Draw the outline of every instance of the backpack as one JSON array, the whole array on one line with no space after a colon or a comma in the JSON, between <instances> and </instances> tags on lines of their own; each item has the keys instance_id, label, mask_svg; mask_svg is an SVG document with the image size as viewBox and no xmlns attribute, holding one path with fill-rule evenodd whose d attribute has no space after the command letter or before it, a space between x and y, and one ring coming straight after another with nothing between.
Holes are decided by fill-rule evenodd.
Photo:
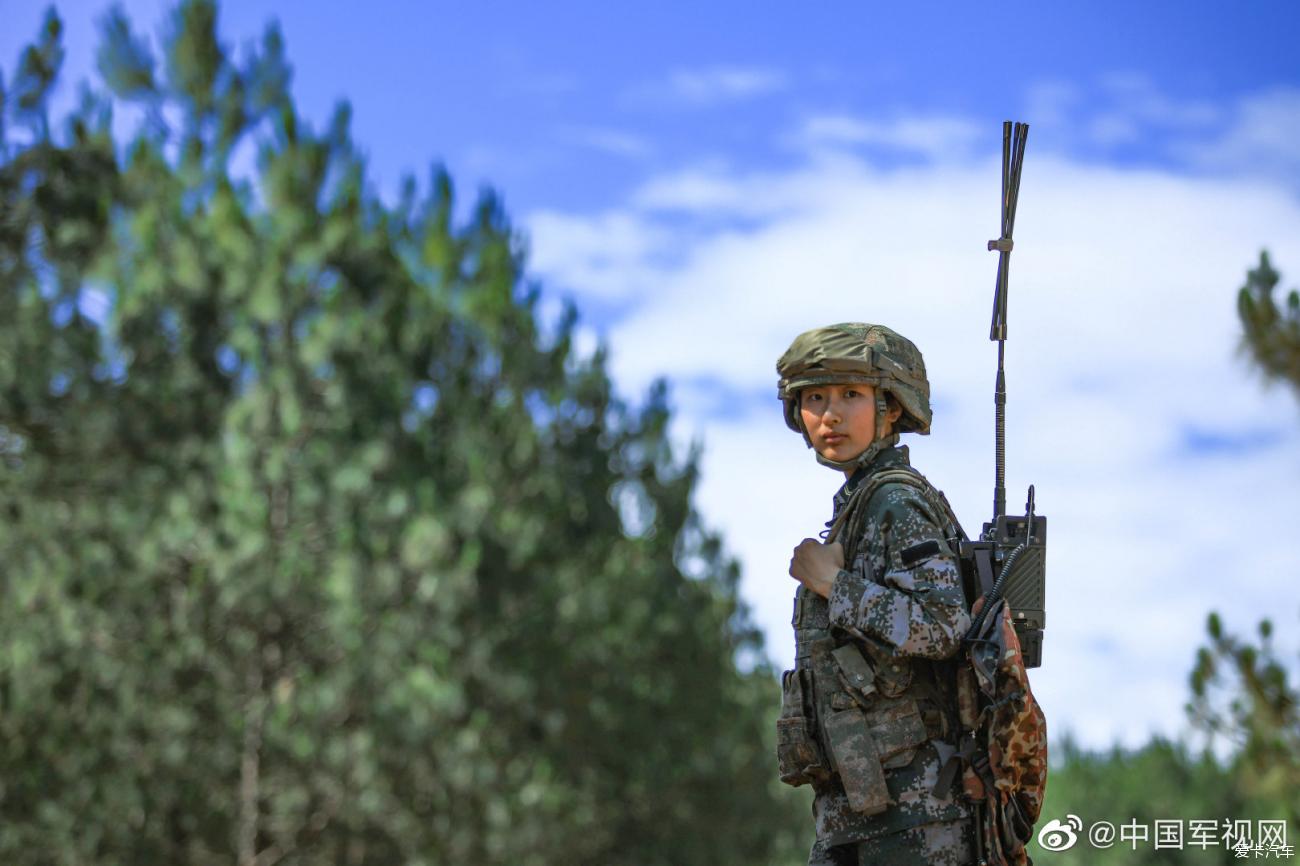
<instances>
[{"instance_id":1,"label":"backpack","mask_svg":"<svg viewBox=\"0 0 1300 866\"><path fill-rule=\"evenodd\" d=\"M944 762L934 792L940 796L950 790L960 770L965 797L977 806L979 861L1000 866L1033 866L1026 849L1043 804L1047 772L1047 741L1045 715L1032 693L1010 608L1004 600L996 597L986 613L987 596L968 588L982 586L978 579L963 579L973 622L954 664L960 733L957 745L936 743ZM911 467L882 470L868 478L833 523L829 536L855 542L860 534L848 529L864 513L870 497L886 483L904 483L916 489L951 525L950 547L959 554L963 576L974 575L978 565L962 550L967 537L945 496Z\"/></svg>"},{"instance_id":2,"label":"backpack","mask_svg":"<svg viewBox=\"0 0 1300 866\"><path fill-rule=\"evenodd\" d=\"M982 804L978 811L985 860L1000 866L1025 866L1032 863L1025 849L1042 808L1047 776L1047 740L1045 715L1032 693L1009 606L1003 599L995 599L988 616L980 617L986 598L981 596L971 610L977 622L963 644L963 662L957 669L958 710L962 733L957 749L942 773L938 785L951 784L955 768L962 767L964 792L971 801Z\"/></svg>"}]
</instances>

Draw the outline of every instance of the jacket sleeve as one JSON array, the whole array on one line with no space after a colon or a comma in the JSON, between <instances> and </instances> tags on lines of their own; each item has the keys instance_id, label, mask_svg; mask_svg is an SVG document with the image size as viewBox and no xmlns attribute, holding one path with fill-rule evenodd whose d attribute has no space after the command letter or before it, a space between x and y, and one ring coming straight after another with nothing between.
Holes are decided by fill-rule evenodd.
<instances>
[{"instance_id":1,"label":"jacket sleeve","mask_svg":"<svg viewBox=\"0 0 1300 866\"><path fill-rule=\"evenodd\" d=\"M853 635L881 640L899 655L941 659L955 655L970 624L957 557L947 543L937 517L918 491L901 484L889 484L874 495L860 548L864 553L837 574L828 597L830 622Z\"/></svg>"}]
</instances>

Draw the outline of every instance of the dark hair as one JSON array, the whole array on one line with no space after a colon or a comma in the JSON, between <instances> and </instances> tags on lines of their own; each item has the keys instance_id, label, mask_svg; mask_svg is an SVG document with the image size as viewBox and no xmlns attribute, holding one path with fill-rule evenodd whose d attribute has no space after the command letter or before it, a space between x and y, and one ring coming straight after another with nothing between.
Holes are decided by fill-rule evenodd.
<instances>
[{"instance_id":1,"label":"dark hair","mask_svg":"<svg viewBox=\"0 0 1300 866\"><path fill-rule=\"evenodd\" d=\"M899 412L899 416L896 420L890 421L886 416L886 421L889 425L889 432L890 434L903 432L899 429L906 415L901 403L895 398L892 392L886 391L885 396L887 411L887 416L892 413L896 408Z\"/></svg>"}]
</instances>

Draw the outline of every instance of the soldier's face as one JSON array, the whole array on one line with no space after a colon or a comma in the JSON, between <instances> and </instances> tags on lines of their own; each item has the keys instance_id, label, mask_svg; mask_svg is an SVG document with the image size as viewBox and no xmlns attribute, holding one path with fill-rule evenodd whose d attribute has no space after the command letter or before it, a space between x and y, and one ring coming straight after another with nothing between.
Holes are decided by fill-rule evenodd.
<instances>
[{"instance_id":1,"label":"soldier's face","mask_svg":"<svg viewBox=\"0 0 1300 866\"><path fill-rule=\"evenodd\" d=\"M807 387L800 392L800 412L804 426L815 450L827 459L839 462L851 460L861 454L876 438L874 388L863 384L830 385Z\"/></svg>"}]
</instances>

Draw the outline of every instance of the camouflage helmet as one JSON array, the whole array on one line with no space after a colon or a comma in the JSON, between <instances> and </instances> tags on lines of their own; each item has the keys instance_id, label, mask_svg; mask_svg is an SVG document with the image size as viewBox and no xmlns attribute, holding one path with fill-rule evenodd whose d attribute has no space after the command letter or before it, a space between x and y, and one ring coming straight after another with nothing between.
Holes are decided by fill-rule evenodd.
<instances>
[{"instance_id":1,"label":"camouflage helmet","mask_svg":"<svg viewBox=\"0 0 1300 866\"><path fill-rule=\"evenodd\" d=\"M930 391L922 354L912 342L885 326L865 323L842 323L807 331L799 335L777 362L778 396L783 402L785 421L791 429L806 436L799 413L799 390L813 385L863 383L892 396L903 410L893 431L929 434L931 420Z\"/></svg>"}]
</instances>

